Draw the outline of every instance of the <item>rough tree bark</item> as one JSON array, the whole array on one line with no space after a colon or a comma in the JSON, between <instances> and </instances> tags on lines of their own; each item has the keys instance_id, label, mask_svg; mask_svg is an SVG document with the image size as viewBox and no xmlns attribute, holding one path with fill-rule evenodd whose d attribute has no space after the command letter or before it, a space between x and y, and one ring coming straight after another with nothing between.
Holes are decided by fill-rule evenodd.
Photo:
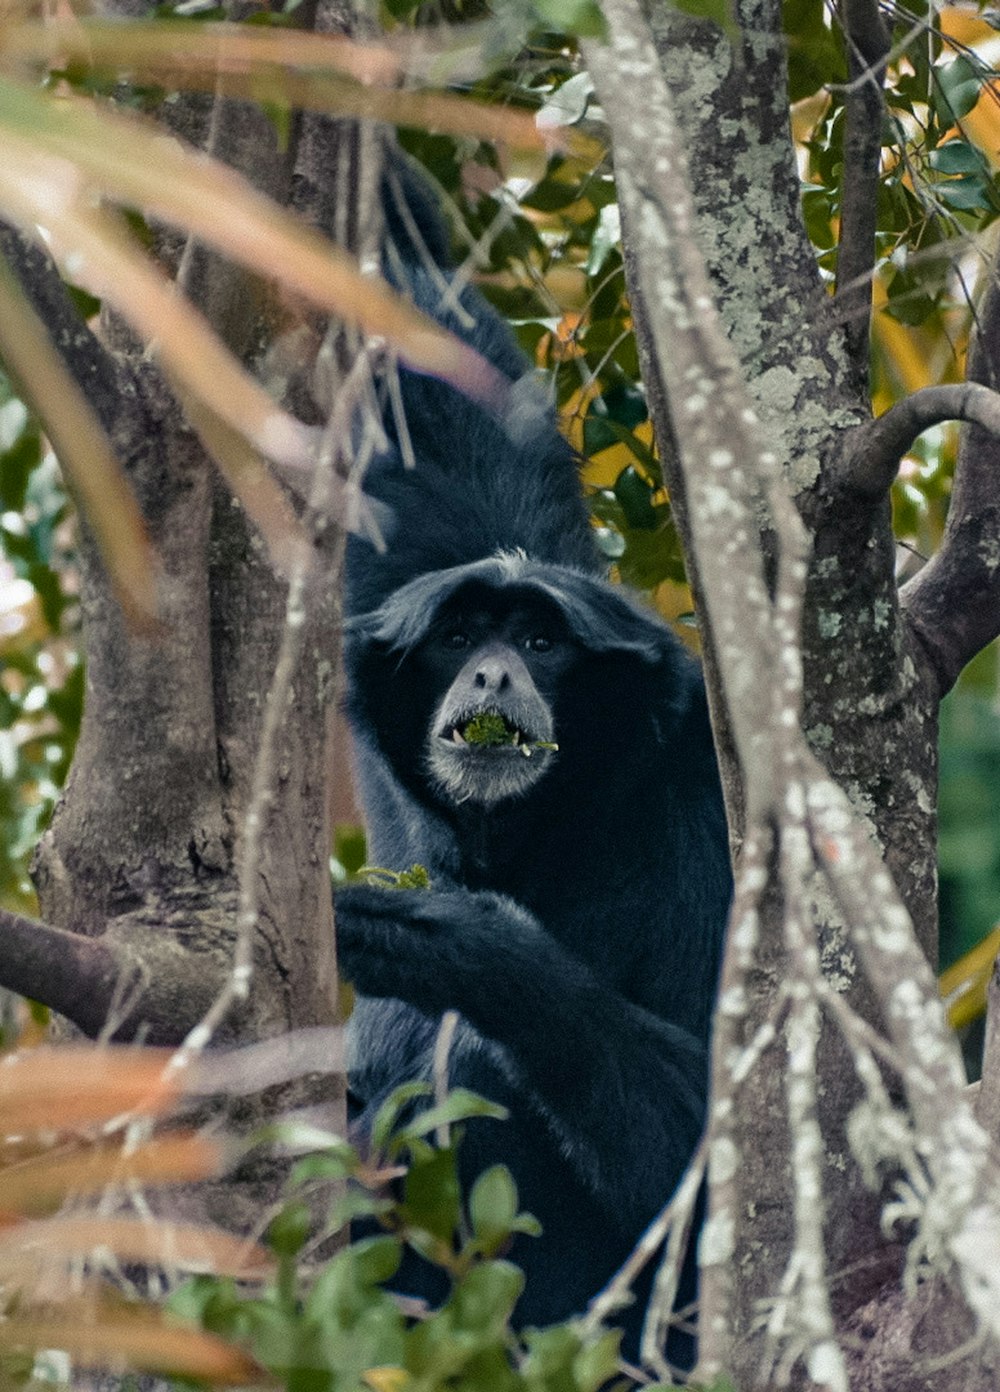
<instances>
[{"instance_id":1,"label":"rough tree bark","mask_svg":"<svg viewBox=\"0 0 1000 1392\"><path fill-rule=\"evenodd\" d=\"M329 866L333 788L348 772L333 766L331 750L339 671L339 530L314 518L312 570L296 600L268 563L262 542L226 488L162 378L120 323L104 322L100 339L81 323L46 257L10 230L2 230L3 250L104 425L141 505L161 566L161 625L152 636L129 632L89 538L81 544L81 602L87 662L87 691L81 735L67 785L33 866L44 923L3 914L4 978L10 986L51 1005L89 1035L202 1048L206 1039L192 1030L211 1018L213 1043L268 1039L298 1028L335 1024L336 986ZM359 128L318 117L299 117L283 150L271 123L256 107L228 100L221 87L213 101L186 97L169 108L175 129L236 167L279 203L290 204L355 251L371 233L373 161L362 178ZM159 250L227 345L313 424L332 410L329 369L320 388L315 365L324 330L248 276L193 244L164 235ZM230 1105L231 1120L243 1131L293 1104L322 1103L331 1126L343 1129L343 1081L339 1059L316 1057L315 1075ZM206 1216L248 1232L274 1197L275 1174L264 1165L206 1193ZM233 974L245 956L253 969L249 992L242 1000Z\"/></svg>"},{"instance_id":2,"label":"rough tree bark","mask_svg":"<svg viewBox=\"0 0 1000 1392\"><path fill-rule=\"evenodd\" d=\"M733 47L715 26L630 0L606 0L611 46L589 45L587 59L611 127L626 244L626 268L650 399L697 596L738 866L737 904L717 1026L712 1154L710 1244L704 1244L703 1373L729 1366L742 1389L781 1383L858 1387L993 1386L991 1364L967 1343L976 1325L956 1280L929 1282L902 1319L898 1248L879 1229L880 1198L863 1184L846 1131L862 1092L854 1019L898 1035L889 984L873 974L866 935L889 903L862 903L811 867L808 846L795 847L794 768L804 760L778 733L799 714L809 748L850 799L860 824L889 869L927 959L936 963L936 740L938 704L966 662L1000 631L1000 489L995 436L972 428L963 446L944 549L901 597L896 590L888 491L900 459L922 428L945 419L965 419L996 430L998 397L969 387L922 392L874 424L868 420L867 350L881 100L878 62L888 46L876 5L848 4L843 15L857 83L849 104L839 290L832 302L822 287L801 221L796 168L789 128L780 4L760 0L736 4L741 36ZM766 720L767 693L796 643L782 647L782 609L801 601L801 672ZM987 366L999 348L993 294L983 313L969 380L994 385ZM798 544L785 507L791 497L805 526L803 595L780 583ZM730 1071L769 1041L788 1059L785 1067L748 1069L737 1090ZM802 1101L801 1050L817 1050L818 1092ZM903 1096L902 1053L886 1072L886 1103ZM964 1122L956 1058L951 1057L946 1087ZM803 855L799 904L783 856ZM823 980L797 971L815 944ZM913 962L928 1009L935 1011L930 975ZM711 328L712 295L735 363ZM809 1198L826 1223L810 1231ZM826 998L822 1027L807 1012ZM851 1370L837 1351L838 1340L851 1346ZM798 913L808 921L799 940L791 930Z\"/></svg>"}]
</instances>

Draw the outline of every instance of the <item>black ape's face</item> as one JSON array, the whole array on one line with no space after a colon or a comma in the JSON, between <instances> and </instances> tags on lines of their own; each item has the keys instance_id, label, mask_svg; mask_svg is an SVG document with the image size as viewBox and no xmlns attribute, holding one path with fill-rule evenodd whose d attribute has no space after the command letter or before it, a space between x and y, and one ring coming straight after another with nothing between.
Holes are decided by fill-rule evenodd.
<instances>
[{"instance_id":1,"label":"black ape's face","mask_svg":"<svg viewBox=\"0 0 1000 1392\"><path fill-rule=\"evenodd\" d=\"M414 655L420 674L437 697L427 734L426 766L439 793L454 804L470 801L490 806L502 800L523 795L543 777L558 754L548 746L559 738L556 720L559 686L577 656L577 649L559 612L537 596L482 592L460 594L444 609Z\"/></svg>"}]
</instances>

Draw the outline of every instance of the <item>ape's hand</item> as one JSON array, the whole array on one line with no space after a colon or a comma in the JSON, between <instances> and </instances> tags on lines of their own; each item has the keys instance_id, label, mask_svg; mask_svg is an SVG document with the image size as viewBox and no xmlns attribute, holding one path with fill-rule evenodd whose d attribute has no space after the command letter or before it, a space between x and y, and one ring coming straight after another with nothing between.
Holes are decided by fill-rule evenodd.
<instances>
[{"instance_id":1,"label":"ape's hand","mask_svg":"<svg viewBox=\"0 0 1000 1392\"><path fill-rule=\"evenodd\" d=\"M525 971L537 975L552 952L558 950L532 917L504 896L460 890L400 890L357 885L336 891L335 908L338 959L342 973L365 995L401 999L432 1015L455 1008L492 1035L498 1018L511 1018L510 1006L498 1011L497 1006L514 991L521 995L526 988Z\"/></svg>"}]
</instances>

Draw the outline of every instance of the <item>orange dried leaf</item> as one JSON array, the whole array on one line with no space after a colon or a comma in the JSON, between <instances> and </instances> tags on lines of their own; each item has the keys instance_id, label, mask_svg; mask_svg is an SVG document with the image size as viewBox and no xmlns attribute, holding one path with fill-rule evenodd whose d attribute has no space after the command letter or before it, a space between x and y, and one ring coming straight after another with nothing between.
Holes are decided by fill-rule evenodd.
<instances>
[{"instance_id":1,"label":"orange dried leaf","mask_svg":"<svg viewBox=\"0 0 1000 1392\"><path fill-rule=\"evenodd\" d=\"M94 1311L84 1308L60 1313L58 1318L19 1314L16 1319L0 1323L0 1347L23 1349L57 1348L65 1351L82 1366L125 1368L170 1372L226 1385L263 1381L263 1372L249 1356L210 1334L169 1323L164 1316L138 1311Z\"/></svg>"},{"instance_id":2,"label":"orange dried leaf","mask_svg":"<svg viewBox=\"0 0 1000 1392\"><path fill-rule=\"evenodd\" d=\"M210 76L258 73L263 68L295 68L339 74L362 83L394 84L402 74L399 57L383 45L357 43L341 35L247 27L235 24L182 21L127 23L91 18L78 19L46 18L44 22L7 23L0 33L0 52L9 59L24 62L86 65L91 68L127 69L135 75L145 76L166 70L177 76L185 69Z\"/></svg>"},{"instance_id":3,"label":"orange dried leaf","mask_svg":"<svg viewBox=\"0 0 1000 1392\"><path fill-rule=\"evenodd\" d=\"M126 1183L175 1184L193 1182L217 1175L224 1168L224 1153L221 1143L199 1135L183 1134L154 1139L127 1153L119 1146L97 1146L42 1158L37 1157L6 1168L0 1174L0 1190L5 1211L27 1213L43 1211L70 1193L83 1194Z\"/></svg>"},{"instance_id":4,"label":"orange dried leaf","mask_svg":"<svg viewBox=\"0 0 1000 1392\"><path fill-rule=\"evenodd\" d=\"M283 411L242 367L211 330L206 320L180 295L161 270L140 252L112 215L98 208L68 202L57 215L45 213L47 179L37 172L45 157L31 151L30 143L11 138L6 143L4 164L0 169L0 197L7 212L29 236L38 236L37 225L45 223L52 249L69 263L82 262L80 276L91 290L117 309L147 342L151 342L172 374L266 455L284 463L303 465L311 459L315 433ZM54 181L60 172L54 168L47 171ZM30 168L35 168L37 179L28 178Z\"/></svg>"},{"instance_id":5,"label":"orange dried leaf","mask_svg":"<svg viewBox=\"0 0 1000 1392\"><path fill-rule=\"evenodd\" d=\"M168 1267L235 1275L243 1279L264 1279L274 1267L270 1254L260 1246L208 1226L117 1216L62 1216L49 1219L23 1222L0 1233L0 1263L35 1252L79 1257L104 1248L121 1259Z\"/></svg>"},{"instance_id":6,"label":"orange dried leaf","mask_svg":"<svg viewBox=\"0 0 1000 1392\"><path fill-rule=\"evenodd\" d=\"M0 84L0 120L5 146L0 185L5 204L27 232L40 221L55 242L95 263L101 290L147 339L156 339L172 371L206 399L219 416L248 435L267 457L280 458L303 443L303 426L298 437L285 438L296 424L272 404L270 418L246 427L247 410L257 414L248 387L225 368L230 386L209 394L212 372L221 369L220 354L206 342L207 326L190 310L186 310L187 332L196 324L201 367L195 373L180 354L182 311L165 299L165 290L112 240L96 213L84 200L87 186L74 187L82 174L94 191L183 228L257 274L273 277L319 306L370 334L388 339L411 368L439 376L498 411L505 403L510 384L495 367L379 280L362 274L354 259L255 190L245 178L138 119L76 99L57 101L26 86L8 81ZM39 163L47 154L52 162L46 179L39 176ZM53 209L61 171L66 198ZM238 391L240 404L225 400L232 389ZM197 345L187 344L189 358Z\"/></svg>"},{"instance_id":7,"label":"orange dried leaf","mask_svg":"<svg viewBox=\"0 0 1000 1392\"><path fill-rule=\"evenodd\" d=\"M8 26L0 35L0 54L22 62L70 64L92 70L127 71L131 77L160 78L170 86L212 91L224 75L227 95L259 99L263 79L271 96L291 107L333 112L483 139L523 150L563 149L592 158L601 154L596 142L571 127L539 128L532 111L485 104L456 94L402 89L398 85L402 64L389 47L354 43L340 36L249 28L237 25L184 22L129 24L98 19L78 21L57 20Z\"/></svg>"},{"instance_id":8,"label":"orange dried leaf","mask_svg":"<svg viewBox=\"0 0 1000 1392\"><path fill-rule=\"evenodd\" d=\"M53 1049L41 1049L10 1055L0 1063L0 1130L9 1135L35 1130L56 1131L104 1122L122 1114L162 1115L179 1093L178 1081L165 1074L170 1051L82 1047L65 1047Z\"/></svg>"}]
</instances>

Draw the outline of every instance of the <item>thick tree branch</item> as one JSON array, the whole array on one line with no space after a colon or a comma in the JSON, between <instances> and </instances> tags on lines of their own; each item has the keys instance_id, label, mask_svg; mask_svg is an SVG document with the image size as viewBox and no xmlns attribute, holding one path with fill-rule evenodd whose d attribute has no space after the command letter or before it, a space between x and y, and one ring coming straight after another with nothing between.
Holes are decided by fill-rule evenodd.
<instances>
[{"instance_id":1,"label":"thick tree branch","mask_svg":"<svg viewBox=\"0 0 1000 1392\"><path fill-rule=\"evenodd\" d=\"M70 1019L92 1037L100 1032L107 1018L118 977L118 969L112 953L102 940L88 938L0 909L0 942L2 946L2 965L0 973L4 987L49 1006Z\"/></svg>"},{"instance_id":2,"label":"thick tree branch","mask_svg":"<svg viewBox=\"0 0 1000 1392\"><path fill-rule=\"evenodd\" d=\"M101 937L90 937L0 909L0 985L42 1003L69 1019L91 1038L104 1033L124 1041L140 1037L149 1044L177 1045L186 1032L189 1011L206 1009L224 984L229 953L220 938L195 951L184 940L184 927L190 932L197 922L193 910L185 920L183 907L154 923L142 912L115 919ZM232 920L230 904L218 908L219 920Z\"/></svg>"},{"instance_id":3,"label":"thick tree branch","mask_svg":"<svg viewBox=\"0 0 1000 1392\"><path fill-rule=\"evenodd\" d=\"M872 271L874 266L877 196L883 113L882 78L891 40L881 17L877 0L843 0L841 11L847 45L849 73L852 79L846 105L840 239L837 264L837 301L845 316L849 349L860 381L867 382Z\"/></svg>"},{"instance_id":4,"label":"thick tree branch","mask_svg":"<svg viewBox=\"0 0 1000 1392\"><path fill-rule=\"evenodd\" d=\"M902 591L902 600L908 622L936 671L941 695L949 690L968 661L1000 633L1000 411L997 407L1000 353L1000 299L994 263L992 280L981 310L978 329L969 354L968 385L963 389L983 414L963 414L961 418L974 423L965 431L960 445L946 527L941 546L932 560Z\"/></svg>"}]
</instances>

